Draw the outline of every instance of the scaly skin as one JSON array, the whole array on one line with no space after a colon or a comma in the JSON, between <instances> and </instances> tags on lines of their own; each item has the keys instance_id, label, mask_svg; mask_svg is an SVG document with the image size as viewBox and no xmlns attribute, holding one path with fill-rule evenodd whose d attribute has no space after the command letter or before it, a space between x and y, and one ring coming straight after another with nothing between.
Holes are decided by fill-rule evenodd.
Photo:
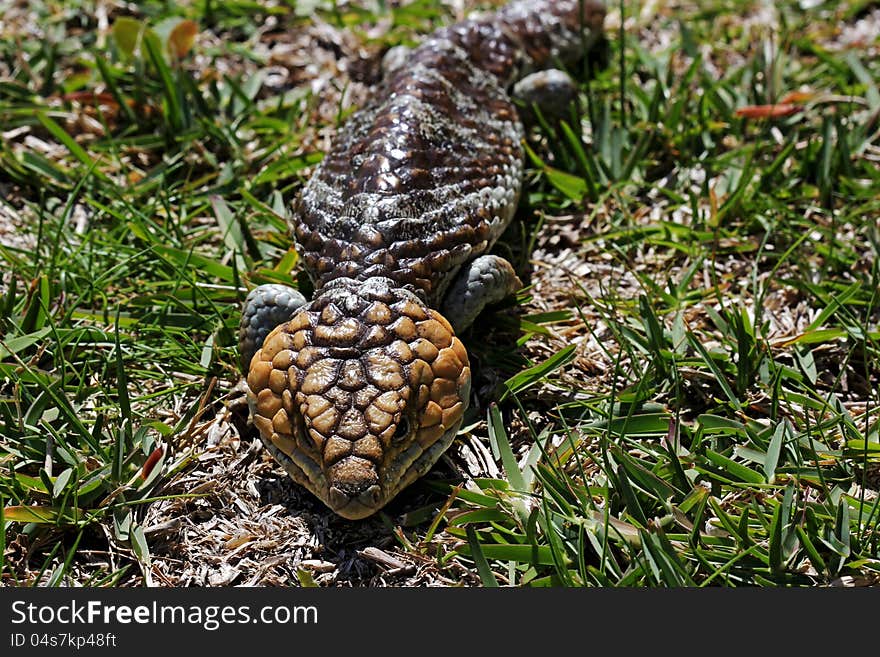
<instances>
[{"instance_id":1,"label":"scaly skin","mask_svg":"<svg viewBox=\"0 0 880 657\"><path fill-rule=\"evenodd\" d=\"M376 512L435 463L457 433L469 398L470 370L466 350L437 308L456 309L455 299L443 299L447 290L472 293L479 302L481 281L500 280L502 297L519 284L508 263L499 276L470 276L464 267L489 250L513 217L521 188L523 129L506 89L525 73L576 57L583 51L582 24L593 39L600 31L604 9L594 0L530 0L512 3L494 14L439 30L411 53L404 65L393 70L366 106L351 116L304 189L294 208L293 232L305 267L316 285L314 299L268 335L251 360L247 380L252 418L267 448L291 476L341 516L356 520ZM497 288L485 298L500 296Z\"/></svg>"},{"instance_id":2,"label":"scaly skin","mask_svg":"<svg viewBox=\"0 0 880 657\"><path fill-rule=\"evenodd\" d=\"M339 515L355 519L371 514L411 482L426 472L453 440L468 397L470 381L467 353L447 321L437 312L426 308L416 295L377 277L365 283L339 278L330 283L319 297L282 328L269 336L251 365L247 381L254 394L253 419L272 454L281 462L296 481L317 494Z\"/></svg>"}]
</instances>

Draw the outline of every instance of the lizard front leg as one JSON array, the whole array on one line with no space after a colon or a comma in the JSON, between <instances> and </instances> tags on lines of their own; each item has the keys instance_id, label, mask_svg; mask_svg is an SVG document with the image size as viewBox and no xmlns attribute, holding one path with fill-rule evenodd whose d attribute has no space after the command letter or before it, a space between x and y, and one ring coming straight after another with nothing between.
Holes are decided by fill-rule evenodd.
<instances>
[{"instance_id":1,"label":"lizard front leg","mask_svg":"<svg viewBox=\"0 0 880 657\"><path fill-rule=\"evenodd\" d=\"M457 334L468 327L486 306L500 301L522 287L522 283L516 274L512 265L502 257L495 255L483 255L466 264L457 275L446 292L441 309L442 314L450 322Z\"/></svg>"},{"instance_id":2,"label":"lizard front leg","mask_svg":"<svg viewBox=\"0 0 880 657\"><path fill-rule=\"evenodd\" d=\"M265 284L257 287L248 294L243 306L239 329L239 352L241 369L246 375L252 357L262 345L267 335L276 327L290 320L298 308L306 303L305 297L295 289L281 284Z\"/></svg>"},{"instance_id":3,"label":"lizard front leg","mask_svg":"<svg viewBox=\"0 0 880 657\"><path fill-rule=\"evenodd\" d=\"M530 123L534 121L532 106L537 106L543 116L554 119L566 118L571 103L576 101L578 92L577 83L565 72L558 69L547 69L538 71L524 77L516 83L511 91L511 97L525 105L524 110L520 112L526 122Z\"/></svg>"}]
</instances>

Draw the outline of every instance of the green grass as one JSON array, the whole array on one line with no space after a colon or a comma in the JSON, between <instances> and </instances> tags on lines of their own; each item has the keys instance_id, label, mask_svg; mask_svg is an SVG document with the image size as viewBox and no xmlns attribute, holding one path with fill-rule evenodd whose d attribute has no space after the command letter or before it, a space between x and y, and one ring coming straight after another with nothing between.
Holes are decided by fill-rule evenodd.
<instances>
[{"instance_id":1,"label":"green grass","mask_svg":"<svg viewBox=\"0 0 880 657\"><path fill-rule=\"evenodd\" d=\"M401 548L446 567L455 562L477 573L484 585L722 586L827 584L845 575L876 581L880 567L877 492L868 484L880 458L880 65L861 48L833 49L833 26L859 19L867 9L834 2L803 12L795 1L780 3L777 26L745 22L757 2L702 2L611 37L610 65L583 80L583 98L566 122L540 121L531 134L521 222L502 243L526 273L531 252L561 216L580 224L573 248L605 273L597 280L574 276L559 307L502 314L463 336L480 369L500 381L464 423L488 446L501 474L456 487L428 478L438 501L422 523L395 529ZM0 130L12 136L0 142L0 212L27 227L28 241L0 241L0 566L3 584L121 584L151 563L150 541L142 524L145 508L200 455L206 431L238 376L234 343L238 305L252 284L289 281L297 259L286 238L286 208L320 155L316 130L347 115L340 107L331 118L303 85L267 85L257 29L270 13L288 31L310 18L284 3L254 15L251 3L143 4L141 17L157 36L132 23L103 36L79 2L30 3L48 38L22 42L0 35ZM371 48L406 42L449 19L433 2L414 2L390 13L394 28L380 39L366 32L376 15L317 2L322 17ZM178 60L165 49L170 13L200 25L194 52ZM736 114L742 107L777 103L792 91L808 91L795 115L752 121ZM121 554L112 567L83 569L84 545ZM647 25L672 37L662 48L644 38ZM28 552L26 574L9 562L16 546Z\"/></svg>"}]
</instances>

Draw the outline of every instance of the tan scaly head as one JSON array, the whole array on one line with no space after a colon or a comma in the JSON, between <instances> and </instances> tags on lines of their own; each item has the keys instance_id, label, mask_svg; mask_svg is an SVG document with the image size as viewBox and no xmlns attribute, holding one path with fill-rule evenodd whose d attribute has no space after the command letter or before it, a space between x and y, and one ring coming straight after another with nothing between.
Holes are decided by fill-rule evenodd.
<instances>
[{"instance_id":1,"label":"tan scaly head","mask_svg":"<svg viewBox=\"0 0 880 657\"><path fill-rule=\"evenodd\" d=\"M376 278L361 282L341 278L328 284L316 299L299 310L289 322L274 329L251 361L247 378L251 414L265 444L294 480L303 485L340 516L350 519L366 518L386 505L397 493L429 470L454 439L469 399L470 371L467 353L446 319L409 291L394 287L390 279Z\"/></svg>"}]
</instances>

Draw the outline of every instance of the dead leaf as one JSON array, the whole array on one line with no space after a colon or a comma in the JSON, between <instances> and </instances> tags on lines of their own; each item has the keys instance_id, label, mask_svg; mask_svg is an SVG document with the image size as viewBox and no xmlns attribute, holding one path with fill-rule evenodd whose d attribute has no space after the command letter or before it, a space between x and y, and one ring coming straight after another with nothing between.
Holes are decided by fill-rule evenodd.
<instances>
[{"instance_id":1,"label":"dead leaf","mask_svg":"<svg viewBox=\"0 0 880 657\"><path fill-rule=\"evenodd\" d=\"M194 45L196 36L198 33L198 26L193 20L183 20L174 27L170 33L168 38L167 47L170 54L178 59L182 58L188 54Z\"/></svg>"},{"instance_id":2,"label":"dead leaf","mask_svg":"<svg viewBox=\"0 0 880 657\"><path fill-rule=\"evenodd\" d=\"M141 476L143 480L147 479L155 466L163 455L164 451L162 447L158 447L154 449L146 460L143 466Z\"/></svg>"},{"instance_id":3,"label":"dead leaf","mask_svg":"<svg viewBox=\"0 0 880 657\"><path fill-rule=\"evenodd\" d=\"M798 105L783 103L778 104L745 106L736 110L735 114L739 117L751 119L772 118L778 118L792 115L801 111L802 107Z\"/></svg>"},{"instance_id":4,"label":"dead leaf","mask_svg":"<svg viewBox=\"0 0 880 657\"><path fill-rule=\"evenodd\" d=\"M779 102L781 104L798 104L803 103L811 99L815 95L811 92L799 91L794 91L785 95Z\"/></svg>"}]
</instances>

